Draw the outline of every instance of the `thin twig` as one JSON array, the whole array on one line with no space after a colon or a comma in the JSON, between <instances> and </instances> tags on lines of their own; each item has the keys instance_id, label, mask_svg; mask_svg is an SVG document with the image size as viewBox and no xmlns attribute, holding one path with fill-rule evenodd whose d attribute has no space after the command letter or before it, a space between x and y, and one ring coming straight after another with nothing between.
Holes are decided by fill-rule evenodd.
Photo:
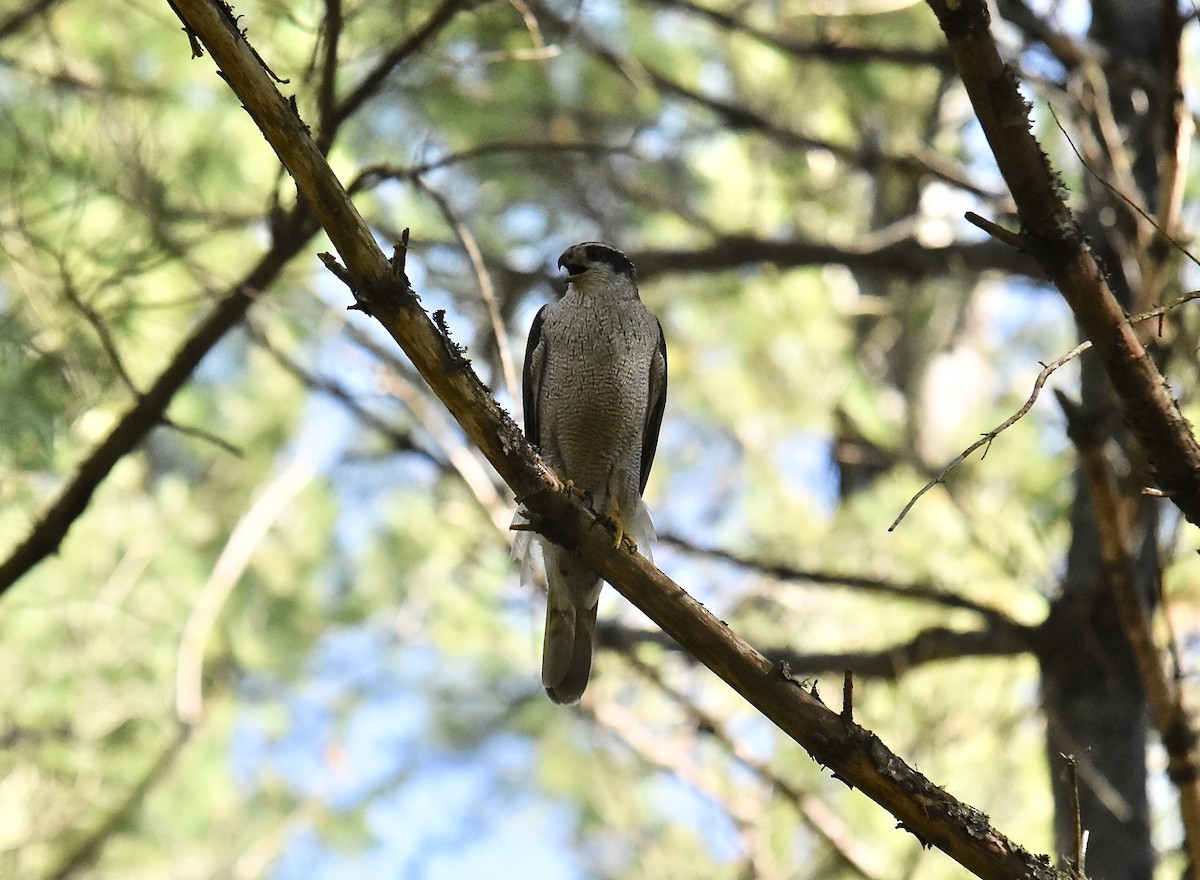
<instances>
[{"instance_id":1,"label":"thin twig","mask_svg":"<svg viewBox=\"0 0 1200 880\"><path fill-rule=\"evenodd\" d=\"M911 498L888 528L889 532L894 531L920 498L935 486L943 482L949 473L965 462L968 457L981 447L988 446L1000 434L1009 428L1027 414L1036 402L1046 382L1054 372L1092 347L1092 341L1084 341L1068 352L1045 366L1035 380L1032 390L1027 400L1015 413L991 430L985 433L943 468L932 478ZM1194 290L1184 294L1164 306L1159 306L1128 319L1133 325L1162 315L1192 300L1200 298L1200 290Z\"/></svg>"},{"instance_id":2,"label":"thin twig","mask_svg":"<svg viewBox=\"0 0 1200 880\"><path fill-rule=\"evenodd\" d=\"M182 423L163 415L162 422L163 426L184 435L198 439L211 444L225 452L238 458L243 458L243 452L240 447L212 432L196 426Z\"/></svg>"},{"instance_id":3,"label":"thin twig","mask_svg":"<svg viewBox=\"0 0 1200 880\"><path fill-rule=\"evenodd\" d=\"M450 225L469 259L483 300L489 316L499 355L504 382L511 400L521 400L521 393L518 385L507 333L496 296L494 286L476 239L467 224L461 220L445 196L419 176L414 176L413 183L433 200L446 220Z\"/></svg>"},{"instance_id":4,"label":"thin twig","mask_svg":"<svg viewBox=\"0 0 1200 880\"><path fill-rule=\"evenodd\" d=\"M62 266L60 257L60 268L63 272L63 285L62 290L69 303L78 311L93 329L113 368L121 382L134 398L140 398L142 393L133 380L126 368L111 333L97 311L79 295L71 279Z\"/></svg>"},{"instance_id":5,"label":"thin twig","mask_svg":"<svg viewBox=\"0 0 1200 880\"><path fill-rule=\"evenodd\" d=\"M876 593L914 601L928 602L948 608L967 610L978 614L987 620L1006 627L1020 627L1019 623L1000 609L983 604L929 582L903 582L858 574L806 568L768 561L736 553L725 548L700 546L672 533L659 534L659 543L672 545L687 553L729 563L781 582L804 582Z\"/></svg>"},{"instance_id":6,"label":"thin twig","mask_svg":"<svg viewBox=\"0 0 1200 880\"><path fill-rule=\"evenodd\" d=\"M1078 781L1078 766L1074 755L1060 754L1067 763L1068 784L1071 794L1071 802L1072 820L1074 831L1074 856L1072 866L1080 877L1084 877L1085 851L1085 835L1082 827L1081 810Z\"/></svg>"},{"instance_id":7,"label":"thin twig","mask_svg":"<svg viewBox=\"0 0 1200 880\"><path fill-rule=\"evenodd\" d=\"M1061 123L1051 105L1049 109L1056 126L1063 135L1071 149L1086 171L1149 224L1180 253L1193 263L1200 266L1200 260L1166 230L1152 215L1094 169L1082 155Z\"/></svg>"},{"instance_id":8,"label":"thin twig","mask_svg":"<svg viewBox=\"0 0 1200 880\"><path fill-rule=\"evenodd\" d=\"M967 211L964 216L966 220L982 230L995 239L1011 246L1022 249L1026 246L1021 234L1008 229L971 211Z\"/></svg>"}]
</instances>

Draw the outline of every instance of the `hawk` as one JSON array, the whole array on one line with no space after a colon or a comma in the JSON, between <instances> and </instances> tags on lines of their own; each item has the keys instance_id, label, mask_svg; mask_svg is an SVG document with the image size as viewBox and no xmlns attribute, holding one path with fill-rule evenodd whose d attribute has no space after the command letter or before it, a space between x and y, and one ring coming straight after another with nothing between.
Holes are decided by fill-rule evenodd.
<instances>
[{"instance_id":1,"label":"hawk","mask_svg":"<svg viewBox=\"0 0 1200 880\"><path fill-rule=\"evenodd\" d=\"M604 243L586 242L567 248L557 263L568 275L568 289L561 300L544 306L535 317L529 334L523 373L523 399L526 435L546 463L615 528L616 542L647 548L655 532L642 496L655 455L667 390L667 354L660 322L640 301L633 263L620 251ZM548 592L541 681L551 700L564 705L580 700L590 675L601 579L572 552L524 531L515 548L528 576L533 542L539 545L545 562Z\"/></svg>"}]
</instances>

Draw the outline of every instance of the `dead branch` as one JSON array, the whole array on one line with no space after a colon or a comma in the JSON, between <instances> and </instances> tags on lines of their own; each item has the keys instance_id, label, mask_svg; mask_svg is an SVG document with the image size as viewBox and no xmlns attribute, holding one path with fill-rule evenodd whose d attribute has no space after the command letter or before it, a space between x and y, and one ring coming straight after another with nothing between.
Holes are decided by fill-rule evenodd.
<instances>
[{"instance_id":1,"label":"dead branch","mask_svg":"<svg viewBox=\"0 0 1200 880\"><path fill-rule=\"evenodd\" d=\"M907 503L889 527L889 532L896 528L920 498L936 485L941 484L950 472L962 464L979 448L988 446L1002 433L1026 415L1036 402L1046 382L1054 372L1092 347L1092 341L1085 341L1045 366L1036 378L1030 395L1018 410L994 428L984 434L949 463L924 485ZM1129 319L1130 324L1135 324L1159 317L1185 303L1200 297L1200 290L1187 292L1166 305L1153 308Z\"/></svg>"}]
</instances>

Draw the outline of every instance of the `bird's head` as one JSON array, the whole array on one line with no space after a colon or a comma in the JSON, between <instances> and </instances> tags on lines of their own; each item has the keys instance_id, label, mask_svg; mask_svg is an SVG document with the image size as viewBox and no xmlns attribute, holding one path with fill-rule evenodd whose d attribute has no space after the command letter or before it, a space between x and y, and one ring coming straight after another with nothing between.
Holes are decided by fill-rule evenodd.
<instances>
[{"instance_id":1,"label":"bird's head","mask_svg":"<svg viewBox=\"0 0 1200 880\"><path fill-rule=\"evenodd\" d=\"M607 244L596 242L584 242L570 247L559 257L558 266L566 270L570 282L576 286L590 287L597 284L612 284L624 279L636 290L636 272L632 263L626 255L619 250Z\"/></svg>"}]
</instances>

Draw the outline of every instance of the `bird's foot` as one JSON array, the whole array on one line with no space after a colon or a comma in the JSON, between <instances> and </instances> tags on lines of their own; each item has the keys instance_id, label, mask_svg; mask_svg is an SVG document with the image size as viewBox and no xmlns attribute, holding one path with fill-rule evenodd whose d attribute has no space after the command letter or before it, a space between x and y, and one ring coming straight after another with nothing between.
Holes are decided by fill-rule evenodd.
<instances>
[{"instance_id":1,"label":"bird's foot","mask_svg":"<svg viewBox=\"0 0 1200 880\"><path fill-rule=\"evenodd\" d=\"M614 549L623 547L632 554L637 552L637 543L628 531L626 531L617 501L613 499L610 503L608 509L600 518L614 530Z\"/></svg>"}]
</instances>

